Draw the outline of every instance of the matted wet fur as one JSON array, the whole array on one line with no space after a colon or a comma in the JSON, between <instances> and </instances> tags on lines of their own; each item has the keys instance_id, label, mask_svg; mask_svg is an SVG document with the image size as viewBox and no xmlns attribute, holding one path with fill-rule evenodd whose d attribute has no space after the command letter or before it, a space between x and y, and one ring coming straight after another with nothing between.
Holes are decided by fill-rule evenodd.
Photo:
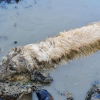
<instances>
[{"instance_id":1,"label":"matted wet fur","mask_svg":"<svg viewBox=\"0 0 100 100\"><path fill-rule=\"evenodd\" d=\"M12 48L8 53L7 55L2 58L1 66L2 68L0 69L2 69L0 73L1 77L1 80L7 79L8 80L13 80L13 76L16 80L22 80L26 78L27 77L21 74L23 73L24 74L33 72L35 70L39 70L41 69L55 67L53 66L57 65L63 61L67 61L72 59L82 57L95 52L99 50L100 48L100 22L97 23L89 24L89 25L66 32L62 32L58 35L54 37L45 39L44 41L39 42L35 44L31 44L21 47ZM20 75L22 75L23 76L21 78ZM19 78L18 76L19 75Z\"/></svg>"}]
</instances>

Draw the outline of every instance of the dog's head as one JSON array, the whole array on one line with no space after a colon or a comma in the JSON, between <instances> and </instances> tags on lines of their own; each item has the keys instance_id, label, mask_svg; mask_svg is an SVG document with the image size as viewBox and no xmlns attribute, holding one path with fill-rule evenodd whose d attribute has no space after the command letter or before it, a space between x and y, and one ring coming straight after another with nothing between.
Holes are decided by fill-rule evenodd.
<instances>
[{"instance_id":1,"label":"dog's head","mask_svg":"<svg viewBox=\"0 0 100 100\"><path fill-rule=\"evenodd\" d=\"M0 80L14 80L14 81L18 79L21 80L22 79L22 75L24 78L23 74L24 76L24 73L28 73L28 68L27 70L28 63L24 56L23 57L22 48L20 47L16 47L18 48L13 48L9 51L7 55L2 58L2 61L0 67Z\"/></svg>"}]
</instances>

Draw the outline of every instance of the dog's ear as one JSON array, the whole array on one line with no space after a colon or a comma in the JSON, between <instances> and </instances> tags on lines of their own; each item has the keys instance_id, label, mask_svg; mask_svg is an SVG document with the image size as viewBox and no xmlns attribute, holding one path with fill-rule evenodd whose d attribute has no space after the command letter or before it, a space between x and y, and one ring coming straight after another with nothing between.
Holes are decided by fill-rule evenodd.
<instances>
[{"instance_id":1,"label":"dog's ear","mask_svg":"<svg viewBox=\"0 0 100 100\"><path fill-rule=\"evenodd\" d=\"M14 50L15 52L20 53L21 51L21 47L15 47Z\"/></svg>"},{"instance_id":2,"label":"dog's ear","mask_svg":"<svg viewBox=\"0 0 100 100\"><path fill-rule=\"evenodd\" d=\"M17 55L16 48L11 48L8 52L8 54L6 56L11 59L12 58Z\"/></svg>"},{"instance_id":3,"label":"dog's ear","mask_svg":"<svg viewBox=\"0 0 100 100\"><path fill-rule=\"evenodd\" d=\"M20 53L21 53L22 50L21 47L14 47L16 48L11 48L6 56L8 59L12 59L12 58Z\"/></svg>"},{"instance_id":4,"label":"dog's ear","mask_svg":"<svg viewBox=\"0 0 100 100\"><path fill-rule=\"evenodd\" d=\"M5 56L2 58L2 62L0 63L4 64L7 63L8 59L9 58Z\"/></svg>"}]
</instances>

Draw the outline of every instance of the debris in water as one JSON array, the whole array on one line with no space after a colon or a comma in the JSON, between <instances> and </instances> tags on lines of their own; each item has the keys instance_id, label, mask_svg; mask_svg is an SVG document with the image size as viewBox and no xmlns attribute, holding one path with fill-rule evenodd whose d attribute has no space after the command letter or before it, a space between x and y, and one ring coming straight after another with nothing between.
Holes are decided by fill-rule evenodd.
<instances>
[{"instance_id":1,"label":"debris in water","mask_svg":"<svg viewBox=\"0 0 100 100\"><path fill-rule=\"evenodd\" d=\"M17 44L17 41L15 41L14 44Z\"/></svg>"},{"instance_id":2,"label":"debris in water","mask_svg":"<svg viewBox=\"0 0 100 100\"><path fill-rule=\"evenodd\" d=\"M0 48L0 52L3 52L3 49Z\"/></svg>"},{"instance_id":3,"label":"debris in water","mask_svg":"<svg viewBox=\"0 0 100 100\"><path fill-rule=\"evenodd\" d=\"M14 0L0 0L0 3L3 1L7 2L8 4L12 2ZM19 1L19 0L15 0L17 4Z\"/></svg>"},{"instance_id":4,"label":"debris in water","mask_svg":"<svg viewBox=\"0 0 100 100\"><path fill-rule=\"evenodd\" d=\"M64 92L60 94L64 96L68 96L66 98L66 100L73 100L73 98L72 94L67 91Z\"/></svg>"},{"instance_id":5,"label":"debris in water","mask_svg":"<svg viewBox=\"0 0 100 100\"><path fill-rule=\"evenodd\" d=\"M16 9L19 7L15 6L15 10Z\"/></svg>"},{"instance_id":6,"label":"debris in water","mask_svg":"<svg viewBox=\"0 0 100 100\"><path fill-rule=\"evenodd\" d=\"M37 74L36 73L38 72L32 72L34 73L30 73L34 76L34 74L36 78L36 75L37 75L37 79L38 79L40 80L36 80L38 81L37 82L32 80L32 78L30 82L30 79L25 81L25 80L24 78L24 81L18 81L17 79L16 83L14 80L14 82L8 81L0 82L0 98L4 100L22 100L20 98L25 94L29 94L33 92L31 91L35 91L40 94L41 93L43 93L44 96L47 96L51 98L51 99L46 98L48 99L43 99L44 100L53 100L51 94L50 96L50 92L49 94L46 90L41 91L43 90L40 90L40 87L44 85L45 83L45 85L49 83L46 83L50 80L49 84L51 81L51 80L49 76L46 77L44 74L45 73L39 72L39 74ZM48 77L48 81L43 81L46 80L47 80ZM26 77L28 75L24 76ZM41 100L42 100L42 99L38 99ZM38 78L40 78L42 79L40 79Z\"/></svg>"}]
</instances>

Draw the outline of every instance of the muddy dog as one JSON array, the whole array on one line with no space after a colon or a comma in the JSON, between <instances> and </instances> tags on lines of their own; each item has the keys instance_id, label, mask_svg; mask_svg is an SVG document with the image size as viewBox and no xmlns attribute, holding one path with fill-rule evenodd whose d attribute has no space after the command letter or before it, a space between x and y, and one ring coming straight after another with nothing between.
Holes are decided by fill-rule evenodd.
<instances>
[{"instance_id":1,"label":"muddy dog","mask_svg":"<svg viewBox=\"0 0 100 100\"><path fill-rule=\"evenodd\" d=\"M82 57L88 55L97 51L100 49L100 22L97 23L93 23L83 27L68 31L69 32L62 32L58 35L54 37L45 39L45 40L34 44L30 44L22 47L17 47L13 48L9 51L7 55L2 58L2 61L0 66L2 70L0 70L0 80L22 80L28 77L29 74L26 74L32 72L35 70L37 70L49 68L53 67L65 61L72 60L70 59Z\"/></svg>"}]
</instances>

